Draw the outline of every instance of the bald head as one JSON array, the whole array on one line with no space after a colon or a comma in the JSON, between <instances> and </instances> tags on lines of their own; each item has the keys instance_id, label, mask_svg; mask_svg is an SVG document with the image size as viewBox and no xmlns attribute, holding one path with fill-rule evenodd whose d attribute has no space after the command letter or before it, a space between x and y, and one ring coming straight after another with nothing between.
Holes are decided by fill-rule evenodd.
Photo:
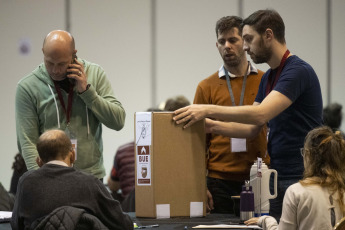
<instances>
[{"instance_id":1,"label":"bald head","mask_svg":"<svg viewBox=\"0 0 345 230\"><path fill-rule=\"evenodd\" d=\"M44 163L46 163L53 160L64 160L68 155L72 148L72 145L70 140L67 135L63 131L59 130L51 130L44 132L39 138L37 144L37 149L39 156Z\"/></svg>"},{"instance_id":2,"label":"bald head","mask_svg":"<svg viewBox=\"0 0 345 230\"><path fill-rule=\"evenodd\" d=\"M44 40L43 45L43 49L47 48L51 48L51 46L56 47L68 49L72 52L73 52L75 48L75 44L73 36L68 32L67 31L59 30L54 30L47 34L47 35Z\"/></svg>"},{"instance_id":3,"label":"bald head","mask_svg":"<svg viewBox=\"0 0 345 230\"><path fill-rule=\"evenodd\" d=\"M54 30L47 35L44 40L42 49L44 56L44 61L47 71L49 75L53 80L60 81L65 79L67 73L68 65L73 62L73 61L76 56L77 50L75 50L75 46L74 39L72 35L66 31L58 30Z\"/></svg>"}]
</instances>

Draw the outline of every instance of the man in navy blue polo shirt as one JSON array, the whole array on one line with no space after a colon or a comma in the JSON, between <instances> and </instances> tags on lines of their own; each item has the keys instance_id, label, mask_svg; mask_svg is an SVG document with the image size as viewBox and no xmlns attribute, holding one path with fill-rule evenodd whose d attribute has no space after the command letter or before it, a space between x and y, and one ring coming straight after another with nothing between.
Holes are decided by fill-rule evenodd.
<instances>
[{"instance_id":1,"label":"man in navy blue polo shirt","mask_svg":"<svg viewBox=\"0 0 345 230\"><path fill-rule=\"evenodd\" d=\"M255 136L260 131L264 124L268 124L269 129L268 142L268 152L271 158L271 168L278 171L278 197L270 202L270 215L274 217L279 221L281 215L283 199L287 187L301 179L304 172L303 159L300 153L306 134L314 128L322 125L322 96L318 77L310 65L295 55L291 54L286 45L285 36L285 25L279 14L273 10L260 10L255 12L243 21L242 36L244 40L244 49L255 63L267 63L271 68L263 75L255 101L253 105L232 107L209 105L192 105L175 111L174 119L177 124L184 123L185 128L204 118L213 118L206 120L206 131L218 134L239 138Z\"/></svg>"}]
</instances>

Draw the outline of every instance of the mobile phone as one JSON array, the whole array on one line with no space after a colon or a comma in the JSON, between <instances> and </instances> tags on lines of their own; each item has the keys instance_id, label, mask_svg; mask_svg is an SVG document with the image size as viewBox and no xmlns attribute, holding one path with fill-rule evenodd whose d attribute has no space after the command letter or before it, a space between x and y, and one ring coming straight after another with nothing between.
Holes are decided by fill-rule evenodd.
<instances>
[{"instance_id":1,"label":"mobile phone","mask_svg":"<svg viewBox=\"0 0 345 230\"><path fill-rule=\"evenodd\" d=\"M77 59L77 55L75 54L73 54L72 59L73 57L72 62L72 64L75 64L76 63L75 59Z\"/></svg>"},{"instance_id":2,"label":"mobile phone","mask_svg":"<svg viewBox=\"0 0 345 230\"><path fill-rule=\"evenodd\" d=\"M71 64L76 64L75 58L76 59L77 59L77 55L75 53L74 55L73 53L72 58ZM74 84L75 83L75 79L70 78L70 80L69 78L70 82Z\"/></svg>"}]
</instances>

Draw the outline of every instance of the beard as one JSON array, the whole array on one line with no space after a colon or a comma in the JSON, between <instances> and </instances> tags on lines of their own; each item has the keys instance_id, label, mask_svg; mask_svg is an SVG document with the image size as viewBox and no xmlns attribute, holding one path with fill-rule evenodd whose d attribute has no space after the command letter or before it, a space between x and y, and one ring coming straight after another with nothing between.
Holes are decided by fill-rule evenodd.
<instances>
[{"instance_id":1,"label":"beard","mask_svg":"<svg viewBox=\"0 0 345 230\"><path fill-rule=\"evenodd\" d=\"M266 63L271 59L272 55L272 51L270 49L266 48L259 53L255 55L256 54L250 54L251 59L252 59L255 64L259 64Z\"/></svg>"},{"instance_id":2,"label":"beard","mask_svg":"<svg viewBox=\"0 0 345 230\"><path fill-rule=\"evenodd\" d=\"M227 65L227 66L231 67L235 67L239 65L241 61L240 60L237 56L236 59L232 60L224 60L224 61Z\"/></svg>"},{"instance_id":3,"label":"beard","mask_svg":"<svg viewBox=\"0 0 345 230\"><path fill-rule=\"evenodd\" d=\"M249 54L251 58L255 64L259 64L266 63L271 59L272 55L272 50L269 48L265 47L262 38L260 44L261 49L256 53L258 54L251 53Z\"/></svg>"},{"instance_id":4,"label":"beard","mask_svg":"<svg viewBox=\"0 0 345 230\"><path fill-rule=\"evenodd\" d=\"M242 61L243 57L245 54L245 52L240 52L238 56L234 56L234 58L232 59L228 59L225 57L223 57L224 64L225 62L227 66L232 67L237 67Z\"/></svg>"}]
</instances>

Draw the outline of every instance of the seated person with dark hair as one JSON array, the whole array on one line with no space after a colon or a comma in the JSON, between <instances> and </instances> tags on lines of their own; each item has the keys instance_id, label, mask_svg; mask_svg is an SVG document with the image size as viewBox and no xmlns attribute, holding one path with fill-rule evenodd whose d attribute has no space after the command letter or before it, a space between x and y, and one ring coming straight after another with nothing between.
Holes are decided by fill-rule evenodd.
<instances>
[{"instance_id":1,"label":"seated person with dark hair","mask_svg":"<svg viewBox=\"0 0 345 230\"><path fill-rule=\"evenodd\" d=\"M66 134L60 130L50 130L42 134L37 143L37 150L39 155L36 161L40 168L26 172L20 179L18 186L11 224L12 229L33 229L53 214L56 215L60 213L55 211L67 206L68 221L64 222L63 213L59 223L50 222L49 224L63 225L64 229L78 229L83 216L74 210L81 210L95 222L100 221L104 228L115 229L133 229L133 224L129 216L123 212L118 201L114 200L106 188L99 179L95 177L76 170L72 166L75 160L75 153L70 140Z\"/></svg>"},{"instance_id":2,"label":"seated person with dark hair","mask_svg":"<svg viewBox=\"0 0 345 230\"><path fill-rule=\"evenodd\" d=\"M111 172L110 176L108 179L108 185L109 189L113 192L113 195L117 200L121 201L126 198L129 193L134 189L135 185L135 148L134 141L133 141L120 146L117 150L115 155L114 162ZM114 193L118 194L120 188L121 190L121 194L115 196Z\"/></svg>"},{"instance_id":3,"label":"seated person with dark hair","mask_svg":"<svg viewBox=\"0 0 345 230\"><path fill-rule=\"evenodd\" d=\"M180 95L170 98L167 99L164 107L164 111L174 111L180 108L182 108L186 106L190 105L190 101L184 96L183 95Z\"/></svg>"},{"instance_id":4,"label":"seated person with dark hair","mask_svg":"<svg viewBox=\"0 0 345 230\"><path fill-rule=\"evenodd\" d=\"M336 131L340 131L342 134L345 139L345 135L340 129L340 128L342 121L342 115L343 117L342 110L342 105L341 105L337 103L331 103L323 109L323 116L324 124L329 127L335 132Z\"/></svg>"}]
</instances>

